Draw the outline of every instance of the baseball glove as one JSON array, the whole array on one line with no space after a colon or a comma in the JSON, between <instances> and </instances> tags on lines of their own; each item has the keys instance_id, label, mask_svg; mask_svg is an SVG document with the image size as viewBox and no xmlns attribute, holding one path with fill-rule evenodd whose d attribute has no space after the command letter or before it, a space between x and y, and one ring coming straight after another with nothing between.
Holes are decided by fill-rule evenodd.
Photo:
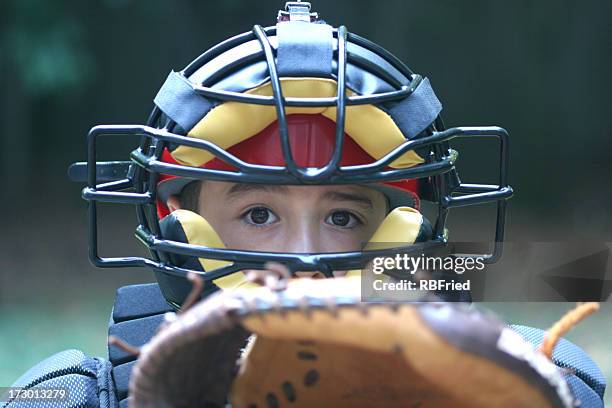
<instances>
[{"instance_id":1,"label":"baseball glove","mask_svg":"<svg viewBox=\"0 0 612 408\"><path fill-rule=\"evenodd\" d=\"M573 407L575 402L561 369L496 318L463 304L429 302L394 304L360 303L360 279L338 278L334 279L297 279L289 281L284 289L264 287L214 295L170 319L151 341L142 348L130 381L130 405L137 407L335 407L544 407Z\"/></svg>"}]
</instances>

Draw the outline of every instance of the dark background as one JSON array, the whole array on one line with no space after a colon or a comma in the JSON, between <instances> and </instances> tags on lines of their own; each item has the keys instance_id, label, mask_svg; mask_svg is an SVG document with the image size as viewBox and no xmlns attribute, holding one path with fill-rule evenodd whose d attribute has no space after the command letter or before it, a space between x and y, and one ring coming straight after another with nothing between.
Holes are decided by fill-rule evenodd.
<instances>
[{"instance_id":1,"label":"dark background","mask_svg":"<svg viewBox=\"0 0 612 408\"><path fill-rule=\"evenodd\" d=\"M250 29L253 24L272 25L283 1L201 1L121 0L87 1L3 0L0 4L0 178L2 182L0 254L0 386L9 384L32 363L60 349L75 347L94 354L104 354L104 332L114 290L122 284L153 279L147 271L97 270L87 263L85 203L79 198L81 186L69 182L65 174L69 163L85 159L85 134L95 124L142 123L153 105L151 101L170 69L180 69L204 50L227 37ZM609 128L612 61L611 1L503 0L319 1L312 8L333 25L346 24L349 30L373 40L393 52L417 72L429 77L443 105L446 126L499 125L511 132L511 181L516 193L509 206L508 239L512 241L555 241L588 240L610 241L612 225L612 191L610 187L612 136ZM102 212L106 222L101 232L105 253L126 255L141 250L133 238L134 211L109 208ZM612 362L602 340L610 340L612 312L607 306L571 338L596 357L610 378ZM464 181L495 182L495 145L464 145L459 165ZM551 325L570 304L524 305L492 305L507 318L543 326ZM459 212L451 223L453 239L480 237L492 228L486 222L492 211L472 209ZM132 141L119 140L104 147L102 159L126 160Z\"/></svg>"}]
</instances>

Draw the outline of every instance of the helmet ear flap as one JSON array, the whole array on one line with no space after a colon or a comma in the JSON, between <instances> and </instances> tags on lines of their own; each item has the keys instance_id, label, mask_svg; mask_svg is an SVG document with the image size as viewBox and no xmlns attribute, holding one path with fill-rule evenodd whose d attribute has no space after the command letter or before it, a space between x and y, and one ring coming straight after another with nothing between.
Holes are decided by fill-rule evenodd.
<instances>
[{"instance_id":1,"label":"helmet ear flap","mask_svg":"<svg viewBox=\"0 0 612 408\"><path fill-rule=\"evenodd\" d=\"M180 209L172 212L160 221L161 236L167 240L207 247L224 249L225 245L217 233L206 219L194 212L187 210ZM164 296L170 303L176 306L180 305L191 291L192 285L187 279L160 272L156 272L157 279ZM203 258L173 253L166 253L171 264L181 268L204 272L209 272L229 264L229 262ZM215 279L211 281L206 280L201 296L204 297L220 289L232 289L242 285L246 282L244 274L240 272L230 275Z\"/></svg>"}]
</instances>

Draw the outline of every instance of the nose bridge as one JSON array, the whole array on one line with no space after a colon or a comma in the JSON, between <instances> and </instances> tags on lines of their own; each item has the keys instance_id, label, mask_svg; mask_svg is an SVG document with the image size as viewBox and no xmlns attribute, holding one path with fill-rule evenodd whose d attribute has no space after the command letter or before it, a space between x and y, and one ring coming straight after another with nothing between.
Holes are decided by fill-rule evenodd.
<instances>
[{"instance_id":1,"label":"nose bridge","mask_svg":"<svg viewBox=\"0 0 612 408\"><path fill-rule=\"evenodd\" d=\"M287 240L285 251L292 253L313 253L320 252L320 232L318 222L311 214L303 213L296 217L290 228L290 234Z\"/></svg>"}]
</instances>

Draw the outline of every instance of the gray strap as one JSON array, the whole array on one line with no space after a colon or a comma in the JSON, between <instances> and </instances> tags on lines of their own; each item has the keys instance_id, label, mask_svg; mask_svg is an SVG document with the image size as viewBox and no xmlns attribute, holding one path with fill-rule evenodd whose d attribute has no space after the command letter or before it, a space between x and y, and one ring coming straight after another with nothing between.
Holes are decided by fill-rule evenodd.
<instances>
[{"instance_id":1,"label":"gray strap","mask_svg":"<svg viewBox=\"0 0 612 408\"><path fill-rule=\"evenodd\" d=\"M429 80L424 78L413 93L408 97L402 100L390 109L389 113L404 135L407 139L411 139L418 135L430 125L435 120L442 110L442 106L435 94L430 84Z\"/></svg>"},{"instance_id":2,"label":"gray strap","mask_svg":"<svg viewBox=\"0 0 612 408\"><path fill-rule=\"evenodd\" d=\"M331 77L333 53L333 36L332 27L326 24L319 24L297 21L283 22L277 24L278 47L277 56L279 76L290 76Z\"/></svg>"},{"instance_id":3,"label":"gray strap","mask_svg":"<svg viewBox=\"0 0 612 408\"><path fill-rule=\"evenodd\" d=\"M193 86L189 80L179 73L172 71L168 76L155 98L154 102L163 112L180 126L184 130L189 131L211 110L215 103L194 91Z\"/></svg>"}]
</instances>

